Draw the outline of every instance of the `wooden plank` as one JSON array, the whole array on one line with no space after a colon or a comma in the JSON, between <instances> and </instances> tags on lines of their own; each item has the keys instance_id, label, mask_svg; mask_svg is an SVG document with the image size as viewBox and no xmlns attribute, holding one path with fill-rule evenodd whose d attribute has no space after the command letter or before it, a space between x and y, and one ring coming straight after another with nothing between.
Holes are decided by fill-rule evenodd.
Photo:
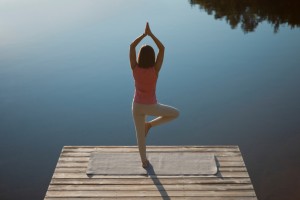
<instances>
[{"instance_id":1,"label":"wooden plank","mask_svg":"<svg viewBox=\"0 0 300 200\"><path fill-rule=\"evenodd\" d=\"M207 197L172 197L171 196L172 200L213 200L257 200L257 198L255 197L215 197L211 196L209 197L205 196ZM70 197L66 200L114 200L112 199L121 200L139 200L142 198L140 197L98 197L91 197L87 198L81 197L75 198L77 197ZM64 197L46 197L45 200L65 200L67 199ZM162 197L142 197L143 200L162 200ZM168 199L168 198L169 197L165 198Z\"/></svg>"},{"instance_id":2,"label":"wooden plank","mask_svg":"<svg viewBox=\"0 0 300 200\"><path fill-rule=\"evenodd\" d=\"M216 177L210 178L212 177L204 177L198 178L200 177L194 178L196 177L168 178L144 178L136 177L130 178L114 177L110 177L110 176L106 178L89 178L84 179L70 178L53 178L50 184L87 184L91 185L98 184L104 184L115 185L124 184L131 185L144 184L148 184L159 183L164 185L179 184L236 184L243 184L243 183L247 184L251 183L251 182L250 178L238 177L232 178L231 176L230 178L224 177L225 178Z\"/></svg>"},{"instance_id":3,"label":"wooden plank","mask_svg":"<svg viewBox=\"0 0 300 200\"><path fill-rule=\"evenodd\" d=\"M86 167L58 167L55 169L55 173L67 172L74 173L86 173ZM218 170L222 172L238 171L243 172L247 172L247 171L246 167L219 167Z\"/></svg>"},{"instance_id":4,"label":"wooden plank","mask_svg":"<svg viewBox=\"0 0 300 200\"><path fill-rule=\"evenodd\" d=\"M147 145L147 148L156 148L154 149L161 148L173 148L177 149L182 148L239 148L239 146L237 145L179 145L181 146L173 145L160 146L156 145ZM137 148L137 146L136 145L128 146L87 146L81 145L83 146L78 145L80 146L65 146L62 148L68 149L85 148L105 148L109 149L118 148L129 148L127 149L133 148Z\"/></svg>"},{"instance_id":5,"label":"wooden plank","mask_svg":"<svg viewBox=\"0 0 300 200\"><path fill-rule=\"evenodd\" d=\"M180 148L176 149L172 148L159 148L155 149L151 148L147 148L147 152L176 152L174 151L185 152L238 152L240 151L236 148ZM138 152L138 148L126 149L128 148L116 148L112 149L102 148L79 148L77 149L63 149L63 152L88 152L88 153L96 151L105 152L125 152L123 153L132 152Z\"/></svg>"},{"instance_id":6,"label":"wooden plank","mask_svg":"<svg viewBox=\"0 0 300 200\"><path fill-rule=\"evenodd\" d=\"M198 148L194 147L186 148L188 147L172 148L173 147L165 148L151 148L147 147L146 150L150 152L155 151L168 151L172 152L177 151L196 151L200 152L211 151L231 151L240 152L238 148L227 148L221 147L215 148L209 147L211 148ZM133 148L111 148L113 149L105 148L100 148L94 147L96 148L67 148L63 148L63 151L74 151L72 152L78 151L83 152L100 151L115 152L113 151L130 152L138 152L138 148L137 147Z\"/></svg>"},{"instance_id":7,"label":"wooden plank","mask_svg":"<svg viewBox=\"0 0 300 200\"><path fill-rule=\"evenodd\" d=\"M232 171L234 172L220 172L216 175L204 175L194 176L197 177L249 177L248 173L246 172L239 172ZM84 173L71 173L57 172L56 174L55 172L52 178L90 178ZM93 175L92 178L101 178L104 176L102 175ZM179 177L175 175L174 175L174 177Z\"/></svg>"},{"instance_id":8,"label":"wooden plank","mask_svg":"<svg viewBox=\"0 0 300 200\"><path fill-rule=\"evenodd\" d=\"M63 152L61 155L61 157L90 157L91 152ZM241 153L237 152L214 152L214 154L216 157L229 156L241 156Z\"/></svg>"},{"instance_id":9,"label":"wooden plank","mask_svg":"<svg viewBox=\"0 0 300 200\"><path fill-rule=\"evenodd\" d=\"M150 190L177 190L175 191L183 190L187 191L192 190L205 190L209 191L222 190L222 191L227 190L250 190L254 187L250 184L222 184L214 185L216 184L194 185L187 185L189 184L183 185L157 185L151 184L153 185L50 185L48 189L50 191L82 191L80 190L89 191L99 191L106 190L104 191L115 190L126 190L124 191L133 190L147 191Z\"/></svg>"},{"instance_id":10,"label":"wooden plank","mask_svg":"<svg viewBox=\"0 0 300 200\"><path fill-rule=\"evenodd\" d=\"M69 162L62 161L58 161L57 166L55 167L59 168L63 167L67 168L65 167L86 167L88 166L88 162L75 162L67 161ZM230 162L224 161L226 162L220 161L218 163L217 161L217 166L220 167L245 167L245 166L244 162Z\"/></svg>"},{"instance_id":11,"label":"wooden plank","mask_svg":"<svg viewBox=\"0 0 300 200\"><path fill-rule=\"evenodd\" d=\"M150 146L148 144L146 148L151 150L164 149L169 149L172 151L180 149L200 149L198 150L205 149L235 149L240 151L239 147L237 146ZM138 148L139 147L134 145L132 146L115 146L111 147L101 146L73 146L67 147L69 146L65 146L61 149L69 150L76 149L105 149L113 151L113 150L118 149L137 150Z\"/></svg>"},{"instance_id":12,"label":"wooden plank","mask_svg":"<svg viewBox=\"0 0 300 200\"><path fill-rule=\"evenodd\" d=\"M58 161L69 161L84 162L88 162L90 158L88 157L60 157ZM229 162L235 161L244 162L242 157L241 155L239 156L232 156L216 157L218 161L231 161Z\"/></svg>"},{"instance_id":13,"label":"wooden plank","mask_svg":"<svg viewBox=\"0 0 300 200\"><path fill-rule=\"evenodd\" d=\"M229 197L236 196L248 196L252 197L256 195L255 194L252 190L247 190L225 191L173 191L173 190L161 192L156 190L157 191L125 191L115 190L113 191L48 191L47 194L48 197L118 197L116 196L123 197L142 197L149 196L154 197L165 196L163 197L170 196L178 196L182 197L189 196L195 196L199 197L200 196L204 197L209 196L231 196Z\"/></svg>"},{"instance_id":14,"label":"wooden plank","mask_svg":"<svg viewBox=\"0 0 300 200\"><path fill-rule=\"evenodd\" d=\"M233 151L240 152L238 146L147 146L146 149L151 152L152 151L202 151ZM99 146L76 146L66 147L66 146L61 150L64 151L78 151L82 152L101 151L105 151L112 152L116 151L133 152L138 152L138 147L136 146L115 146L111 147Z\"/></svg>"}]
</instances>

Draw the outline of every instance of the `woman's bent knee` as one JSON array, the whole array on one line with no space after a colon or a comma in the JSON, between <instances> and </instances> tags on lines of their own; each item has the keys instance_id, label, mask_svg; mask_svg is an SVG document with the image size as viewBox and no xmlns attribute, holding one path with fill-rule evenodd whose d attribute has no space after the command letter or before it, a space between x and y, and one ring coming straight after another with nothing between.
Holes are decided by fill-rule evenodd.
<instances>
[{"instance_id":1,"label":"woman's bent knee","mask_svg":"<svg viewBox=\"0 0 300 200\"><path fill-rule=\"evenodd\" d=\"M179 110L175 109L174 108L173 116L174 118L178 118L180 114Z\"/></svg>"},{"instance_id":2,"label":"woman's bent knee","mask_svg":"<svg viewBox=\"0 0 300 200\"><path fill-rule=\"evenodd\" d=\"M176 118L178 118L180 114L180 113L177 109L176 114Z\"/></svg>"}]
</instances>

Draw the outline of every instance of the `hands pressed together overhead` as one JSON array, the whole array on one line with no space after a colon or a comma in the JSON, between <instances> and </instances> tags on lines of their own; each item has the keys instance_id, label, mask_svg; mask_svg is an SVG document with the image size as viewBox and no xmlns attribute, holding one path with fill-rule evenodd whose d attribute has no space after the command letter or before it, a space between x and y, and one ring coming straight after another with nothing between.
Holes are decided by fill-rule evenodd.
<instances>
[{"instance_id":1,"label":"hands pressed together overhead","mask_svg":"<svg viewBox=\"0 0 300 200\"><path fill-rule=\"evenodd\" d=\"M147 21L144 34L148 35L149 36L153 35L150 28L149 24Z\"/></svg>"}]
</instances>

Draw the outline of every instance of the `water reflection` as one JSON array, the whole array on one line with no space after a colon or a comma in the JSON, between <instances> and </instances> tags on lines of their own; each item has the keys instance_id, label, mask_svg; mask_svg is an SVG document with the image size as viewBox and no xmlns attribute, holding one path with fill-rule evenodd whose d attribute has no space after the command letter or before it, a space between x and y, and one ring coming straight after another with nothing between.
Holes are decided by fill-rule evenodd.
<instances>
[{"instance_id":1,"label":"water reflection","mask_svg":"<svg viewBox=\"0 0 300 200\"><path fill-rule=\"evenodd\" d=\"M225 19L227 22L233 29L240 25L244 33L253 32L257 28L259 24L265 21L271 24L274 29L274 33L278 32L280 25L287 24L290 28L300 27L300 1L296 0L286 0L288 1L280 0L223 0L189 0L191 5L199 5L200 10L204 10L210 15L214 15L215 19Z\"/></svg>"}]
</instances>

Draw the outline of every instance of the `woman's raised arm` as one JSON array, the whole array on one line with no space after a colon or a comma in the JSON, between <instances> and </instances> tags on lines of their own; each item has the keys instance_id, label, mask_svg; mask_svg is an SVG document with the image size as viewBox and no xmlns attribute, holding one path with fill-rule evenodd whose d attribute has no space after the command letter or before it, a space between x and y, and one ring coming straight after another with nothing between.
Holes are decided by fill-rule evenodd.
<instances>
[{"instance_id":1,"label":"woman's raised arm","mask_svg":"<svg viewBox=\"0 0 300 200\"><path fill-rule=\"evenodd\" d=\"M156 60L155 65L154 67L157 73L158 74L161 68L163 62L164 56L164 52L165 48L163 44L158 40L160 39L157 39L151 31L149 25L147 21L145 33L151 37L157 46L159 50L157 56Z\"/></svg>"},{"instance_id":2,"label":"woman's raised arm","mask_svg":"<svg viewBox=\"0 0 300 200\"><path fill-rule=\"evenodd\" d=\"M132 70L134 69L137 64L136 57L136 49L135 51L136 46L140 43L139 42L147 35L144 33L141 35L132 42L130 46L129 56L130 60L130 65Z\"/></svg>"}]
</instances>

